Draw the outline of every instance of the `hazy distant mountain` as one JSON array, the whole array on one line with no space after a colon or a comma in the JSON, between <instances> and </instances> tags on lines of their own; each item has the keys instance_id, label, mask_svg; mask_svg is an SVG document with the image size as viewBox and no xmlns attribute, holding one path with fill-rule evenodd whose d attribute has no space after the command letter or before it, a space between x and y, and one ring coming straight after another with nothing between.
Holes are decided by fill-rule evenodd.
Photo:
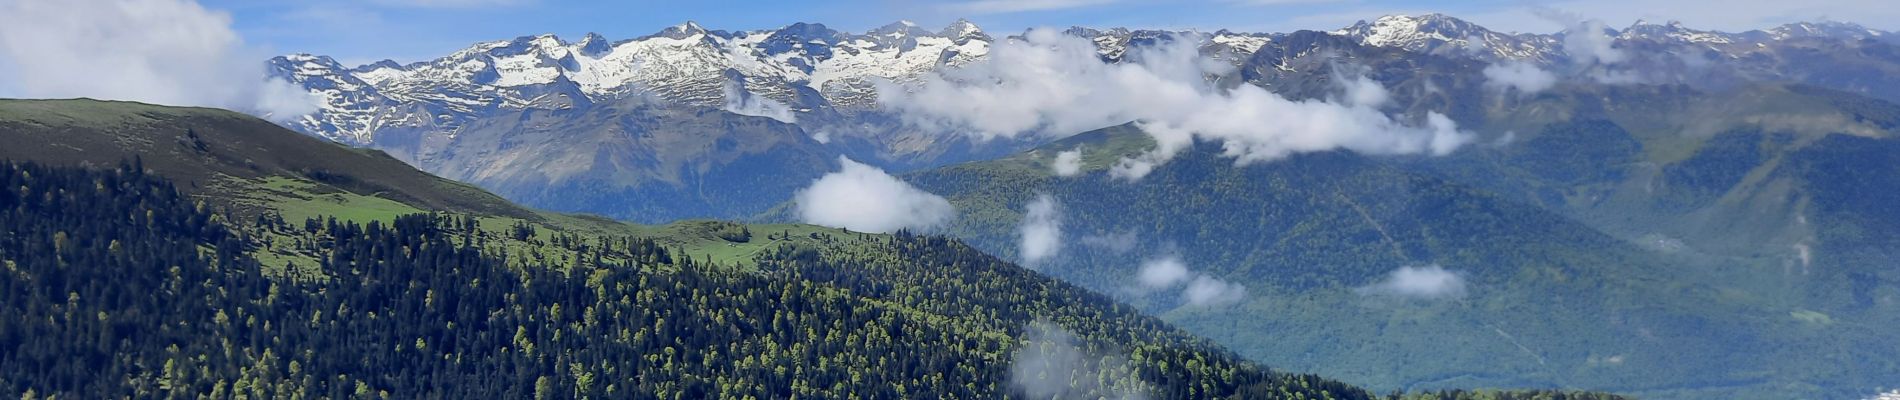
<instances>
[{"instance_id":1,"label":"hazy distant mountain","mask_svg":"<svg viewBox=\"0 0 1900 400\"><path fill-rule=\"evenodd\" d=\"M1673 21L1661 24L1640 20L1629 27L1601 32L1610 50L1621 55L1622 79L1649 84L1681 83L1702 87L1731 86L1748 82L1782 82L1810 84L1900 102L1900 35L1843 22L1797 23L1739 33L1698 30ZM1519 61L1558 71L1589 68L1580 61L1599 54L1571 54L1579 49L1565 48L1569 36L1599 33L1565 31L1552 34L1502 33L1440 13L1414 16L1395 15L1362 22L1330 33L1350 38L1366 46L1391 48L1452 58L1469 58L1487 62Z\"/></svg>"}]
</instances>

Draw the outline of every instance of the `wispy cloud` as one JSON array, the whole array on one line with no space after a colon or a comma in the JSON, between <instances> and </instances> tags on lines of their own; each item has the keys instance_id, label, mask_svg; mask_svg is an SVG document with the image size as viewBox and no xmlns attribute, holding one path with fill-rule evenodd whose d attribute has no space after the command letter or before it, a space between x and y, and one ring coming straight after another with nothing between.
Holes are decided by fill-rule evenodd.
<instances>
[{"instance_id":1,"label":"wispy cloud","mask_svg":"<svg viewBox=\"0 0 1900 400\"><path fill-rule=\"evenodd\" d=\"M1533 94L1549 88L1556 84L1557 78L1553 73L1546 71L1531 63L1515 61L1511 61L1488 66L1481 71L1486 80L1483 85L1499 90L1515 90L1522 95Z\"/></svg>"},{"instance_id":2,"label":"wispy cloud","mask_svg":"<svg viewBox=\"0 0 1900 400\"><path fill-rule=\"evenodd\" d=\"M1119 352L1107 352L1088 348L1076 335L1049 321L1039 319L1025 326L1022 342L1011 357L1009 383L1011 388L1024 394L1029 398L1045 399L1058 398L1095 398L1129 400L1146 400L1153 389L1151 385L1140 379L1126 355ZM1117 383L1108 387L1101 386L1104 380Z\"/></svg>"},{"instance_id":3,"label":"wispy cloud","mask_svg":"<svg viewBox=\"0 0 1900 400\"><path fill-rule=\"evenodd\" d=\"M1244 286L1201 273L1194 272L1177 256L1170 255L1145 261L1140 267L1136 276L1137 292L1142 294L1170 291L1180 287L1179 296L1189 306L1202 307L1213 307L1233 305L1246 299L1247 291Z\"/></svg>"},{"instance_id":4,"label":"wispy cloud","mask_svg":"<svg viewBox=\"0 0 1900 400\"><path fill-rule=\"evenodd\" d=\"M1027 205L1019 230L1020 238L1020 254L1026 264L1035 265L1059 253L1062 245L1060 213L1054 197L1047 194L1042 194Z\"/></svg>"},{"instance_id":5,"label":"wispy cloud","mask_svg":"<svg viewBox=\"0 0 1900 400\"><path fill-rule=\"evenodd\" d=\"M723 87L722 93L725 100L723 109L736 114L749 116L766 117L785 123L796 123L796 115L790 107L778 101L750 92L742 87L736 82L730 82Z\"/></svg>"},{"instance_id":6,"label":"wispy cloud","mask_svg":"<svg viewBox=\"0 0 1900 400\"><path fill-rule=\"evenodd\" d=\"M1081 244L1087 246L1108 251L1114 254L1124 254L1135 249L1139 244L1139 238L1136 232L1129 230L1112 233L1100 233L1083 236L1080 240Z\"/></svg>"},{"instance_id":7,"label":"wispy cloud","mask_svg":"<svg viewBox=\"0 0 1900 400\"><path fill-rule=\"evenodd\" d=\"M1190 306L1222 306L1235 304L1245 299L1247 291L1244 286L1208 276L1202 275L1194 279L1184 290L1182 294L1183 298Z\"/></svg>"}]
</instances>

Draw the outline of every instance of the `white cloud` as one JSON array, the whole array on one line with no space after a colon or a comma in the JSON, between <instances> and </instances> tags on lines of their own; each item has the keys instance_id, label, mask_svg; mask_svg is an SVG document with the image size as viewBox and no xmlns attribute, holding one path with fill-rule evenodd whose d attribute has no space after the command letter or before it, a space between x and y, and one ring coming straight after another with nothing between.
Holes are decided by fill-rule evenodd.
<instances>
[{"instance_id":1,"label":"white cloud","mask_svg":"<svg viewBox=\"0 0 1900 400\"><path fill-rule=\"evenodd\" d=\"M1235 283L1231 283L1209 276L1203 275L1195 278L1183 291L1183 297L1191 306L1223 306L1237 303L1244 299L1247 292L1244 286Z\"/></svg>"},{"instance_id":2,"label":"white cloud","mask_svg":"<svg viewBox=\"0 0 1900 400\"><path fill-rule=\"evenodd\" d=\"M744 89L737 82L728 82L723 88L723 96L725 100L724 109L735 114L771 118L784 123L796 123L796 116L789 106L775 100L752 93Z\"/></svg>"},{"instance_id":3,"label":"white cloud","mask_svg":"<svg viewBox=\"0 0 1900 400\"><path fill-rule=\"evenodd\" d=\"M1470 35L1465 40L1465 51L1474 55L1481 55L1489 52L1489 46L1482 36L1476 35Z\"/></svg>"},{"instance_id":4,"label":"white cloud","mask_svg":"<svg viewBox=\"0 0 1900 400\"><path fill-rule=\"evenodd\" d=\"M1515 61L1489 65L1482 72L1487 81L1483 85L1503 90L1512 88L1521 94L1533 94L1554 86L1557 80L1555 75L1531 63Z\"/></svg>"},{"instance_id":5,"label":"white cloud","mask_svg":"<svg viewBox=\"0 0 1900 400\"><path fill-rule=\"evenodd\" d=\"M1188 306L1203 307L1225 306L1235 304L1245 299L1247 291L1244 286L1204 274L1194 272L1177 256L1168 256L1144 261L1136 275L1137 293L1145 294L1180 288L1179 296Z\"/></svg>"},{"instance_id":6,"label":"white cloud","mask_svg":"<svg viewBox=\"0 0 1900 400\"><path fill-rule=\"evenodd\" d=\"M1146 261L1140 267L1137 277L1137 281L1143 289L1150 291L1171 288L1190 278L1191 272L1179 257L1170 256Z\"/></svg>"},{"instance_id":7,"label":"white cloud","mask_svg":"<svg viewBox=\"0 0 1900 400\"><path fill-rule=\"evenodd\" d=\"M226 13L210 10L190 0L75 0L67 1L0 1L0 74L8 91L0 96L42 98L88 97L172 105L220 107L261 115L281 121L316 111L317 98L285 81L266 78L265 53L247 47L231 27L232 20Z\"/></svg>"},{"instance_id":8,"label":"white cloud","mask_svg":"<svg viewBox=\"0 0 1900 400\"><path fill-rule=\"evenodd\" d=\"M1608 31L1605 23L1600 20L1590 19L1574 21L1565 33L1562 46L1564 51L1580 64L1617 64L1627 59L1628 55L1621 50L1613 47L1614 39Z\"/></svg>"},{"instance_id":9,"label":"white cloud","mask_svg":"<svg viewBox=\"0 0 1900 400\"><path fill-rule=\"evenodd\" d=\"M821 177L795 194L796 212L804 222L859 231L888 233L903 229L931 229L941 226L955 216L955 208L942 197L917 189L877 168L840 157L841 170Z\"/></svg>"},{"instance_id":10,"label":"white cloud","mask_svg":"<svg viewBox=\"0 0 1900 400\"><path fill-rule=\"evenodd\" d=\"M1167 160L1197 139L1220 142L1237 165L1278 159L1294 153L1346 149L1369 154L1446 154L1471 140L1471 136L1442 115L1430 113L1424 126L1416 126L1385 116L1374 104L1384 88L1358 86L1345 104L1316 100L1290 100L1251 84L1220 90L1207 78L1233 72L1233 66L1200 56L1192 38L1134 51L1128 62L1111 64L1099 60L1092 42L1043 28L994 46L987 61L929 78L912 88L880 87L880 104L918 126L963 130L983 139L1027 135L1058 136L1137 120L1159 144L1154 153L1132 159L1110 171L1117 176L1134 179Z\"/></svg>"},{"instance_id":11,"label":"white cloud","mask_svg":"<svg viewBox=\"0 0 1900 400\"><path fill-rule=\"evenodd\" d=\"M941 8L952 13L976 15L1017 13L1022 12L1056 10L1088 7L1111 4L1119 0L974 0L947 4Z\"/></svg>"},{"instance_id":12,"label":"white cloud","mask_svg":"<svg viewBox=\"0 0 1900 400\"><path fill-rule=\"evenodd\" d=\"M1026 211L1019 227L1021 256L1027 264L1036 264L1059 253L1061 246L1061 224L1058 206L1053 197L1047 194L1042 194L1026 206Z\"/></svg>"},{"instance_id":13,"label":"white cloud","mask_svg":"<svg viewBox=\"0 0 1900 400\"><path fill-rule=\"evenodd\" d=\"M1147 399L1152 387L1137 376L1125 354L1094 352L1083 348L1076 335L1049 321L1037 320L1024 327L1023 342L1014 352L1010 366L1010 386L1034 399L1102 398L1110 399L1135 400ZM1100 383L1105 376L1112 382L1134 382L1124 387L1101 387Z\"/></svg>"},{"instance_id":14,"label":"white cloud","mask_svg":"<svg viewBox=\"0 0 1900 400\"><path fill-rule=\"evenodd\" d=\"M1564 25L1562 48L1569 57L1569 66L1577 75L1587 77L1604 84L1630 84L1644 82L1643 76L1637 71L1620 68L1620 64L1629 58L1628 53L1614 47L1615 39L1607 26L1602 20L1585 18L1580 15L1551 8L1535 8L1532 13L1542 19Z\"/></svg>"},{"instance_id":15,"label":"white cloud","mask_svg":"<svg viewBox=\"0 0 1900 400\"><path fill-rule=\"evenodd\" d=\"M1053 171L1057 176L1066 177L1074 176L1080 173L1081 167L1081 150L1078 146L1078 148L1060 152L1055 156L1051 166Z\"/></svg>"},{"instance_id":16,"label":"white cloud","mask_svg":"<svg viewBox=\"0 0 1900 400\"><path fill-rule=\"evenodd\" d=\"M1426 299L1458 297L1465 293L1466 284L1462 276L1437 265L1430 265L1421 267L1404 266L1393 271L1386 277L1378 282L1359 288L1360 293L1370 295L1379 295Z\"/></svg>"}]
</instances>

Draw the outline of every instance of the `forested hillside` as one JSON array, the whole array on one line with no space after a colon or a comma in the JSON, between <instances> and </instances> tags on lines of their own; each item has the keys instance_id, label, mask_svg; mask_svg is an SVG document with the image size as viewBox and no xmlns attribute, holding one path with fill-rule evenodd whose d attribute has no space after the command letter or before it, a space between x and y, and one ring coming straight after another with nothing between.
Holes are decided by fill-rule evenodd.
<instances>
[{"instance_id":1,"label":"forested hillside","mask_svg":"<svg viewBox=\"0 0 1900 400\"><path fill-rule=\"evenodd\" d=\"M1893 340L1883 333L1891 317L1872 316L1889 293L1873 280L1815 280L1836 293L1813 301L1788 296L1772 275L1732 276L1768 272L1746 264L1716 263L1629 243L1553 211L1387 160L1340 152L1297 155L1271 163L1235 166L1217 144L1198 144L1136 182L1107 173L1123 157L1139 154L1152 145L1138 129L1125 126L1078 135L1011 158L946 167L904 177L919 188L945 196L959 211L945 232L1006 257L1021 258L1029 205L1048 197L1063 236L1059 253L1034 265L1042 272L1112 295L1268 365L1344 379L1384 390L1482 386L1587 387L1659 397L1785 398L1850 396L1895 376ZM1861 156L1803 160L1836 173L1828 181L1883 182L1873 146ZM1857 235L1861 249L1878 249L1888 235L1863 223L1834 222L1836 235ZM1080 151L1078 175L1063 177L1051 171L1059 152ZM1540 155L1514 165L1569 164L1557 155ZM1834 147L1864 139L1835 135L1816 146ZM1551 167L1579 175L1598 173L1594 168ZM1839 211L1861 213L1884 209L1866 204ZM1863 261L1889 257L1876 250L1862 250ZM1180 269L1150 269L1173 261ZM1530 140L1554 140L1562 135L1553 133Z\"/></svg>"},{"instance_id":2,"label":"forested hillside","mask_svg":"<svg viewBox=\"0 0 1900 400\"><path fill-rule=\"evenodd\" d=\"M441 213L415 214L364 224L318 217L292 223L272 214L237 223L216 208L186 198L166 180L149 174L136 161L105 171L0 163L0 261L3 265L0 341L0 392L49 397L280 398L1018 398L1376 398L1372 393L1323 378L1272 372L1108 299L997 260L950 240L908 235L810 234L818 245L785 245L747 265L708 265L642 238L550 234L522 225L487 230L477 219ZM262 266L253 255L274 248L318 254L322 268L312 275ZM572 257L565 265L508 251L507 242L551 242ZM1423 398L1608 398L1590 394L1460 392L1419 395ZM792 240L785 233L765 232L761 240Z\"/></svg>"}]
</instances>

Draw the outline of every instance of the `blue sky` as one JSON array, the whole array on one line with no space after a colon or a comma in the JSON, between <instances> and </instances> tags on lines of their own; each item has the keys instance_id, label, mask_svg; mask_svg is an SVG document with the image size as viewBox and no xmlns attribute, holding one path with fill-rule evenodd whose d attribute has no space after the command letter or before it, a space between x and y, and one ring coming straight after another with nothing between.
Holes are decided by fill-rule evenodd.
<instances>
[{"instance_id":1,"label":"blue sky","mask_svg":"<svg viewBox=\"0 0 1900 400\"><path fill-rule=\"evenodd\" d=\"M331 55L351 65L387 58L405 62L434 58L476 42L550 32L572 40L590 31L618 40L642 35L691 19L713 29L744 30L773 28L793 22L819 22L840 30L864 31L902 18L935 28L964 16L992 32L1012 33L1039 26L1080 26L1261 31L1275 32L1302 29L1332 29L1385 14L1443 12L1499 30L1551 32L1559 26L1531 16L1530 8L1547 7L1607 21L1612 27L1623 27L1640 17L1655 20L1680 19L1693 26L1735 31L1765 27L1792 21L1857 16L1867 25L1888 30L1900 28L1900 8L1891 1L1647 0L1475 0L1435 2L1364 0L859 0L786 1L532 0L200 0L205 7L230 13L235 31L250 45L274 53L304 52Z\"/></svg>"}]
</instances>

